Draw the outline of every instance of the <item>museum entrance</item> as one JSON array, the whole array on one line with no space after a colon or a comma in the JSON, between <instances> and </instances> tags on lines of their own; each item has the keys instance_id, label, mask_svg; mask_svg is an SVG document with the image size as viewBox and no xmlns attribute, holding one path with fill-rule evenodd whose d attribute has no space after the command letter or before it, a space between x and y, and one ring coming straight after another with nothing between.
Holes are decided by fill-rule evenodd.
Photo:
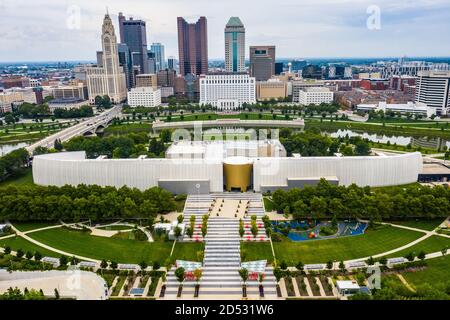
<instances>
[{"instance_id":1,"label":"museum entrance","mask_svg":"<svg viewBox=\"0 0 450 320\"><path fill-rule=\"evenodd\" d=\"M246 192L253 188L253 163L250 159L243 157L232 157L225 159L223 166L224 177L224 187L225 191L232 192Z\"/></svg>"}]
</instances>

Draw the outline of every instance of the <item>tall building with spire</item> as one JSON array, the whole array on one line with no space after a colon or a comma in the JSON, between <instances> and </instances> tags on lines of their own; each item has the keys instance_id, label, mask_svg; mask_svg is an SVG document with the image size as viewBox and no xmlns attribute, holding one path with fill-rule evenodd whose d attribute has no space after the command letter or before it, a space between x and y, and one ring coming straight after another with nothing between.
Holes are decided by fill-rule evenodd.
<instances>
[{"instance_id":1,"label":"tall building with spire","mask_svg":"<svg viewBox=\"0 0 450 320\"><path fill-rule=\"evenodd\" d=\"M113 103L119 103L124 101L127 97L126 82L126 77L122 67L119 64L119 59L117 39L113 25L109 14L106 14L103 22L101 40L102 42L101 65L86 68L86 78L87 82L89 99L91 103L94 103L96 96L109 96Z\"/></svg>"},{"instance_id":2,"label":"tall building with spire","mask_svg":"<svg viewBox=\"0 0 450 320\"><path fill-rule=\"evenodd\" d=\"M179 60L179 64L180 74L183 76L188 74L192 74L196 75L205 74L208 72L208 53L207 30L207 22L206 17L200 17L198 21L194 23L189 23L182 17L177 17L178 27L178 38Z\"/></svg>"},{"instance_id":3,"label":"tall building with spire","mask_svg":"<svg viewBox=\"0 0 450 320\"><path fill-rule=\"evenodd\" d=\"M225 30L225 68L227 72L245 72L245 28L239 17L231 17L226 25Z\"/></svg>"}]
</instances>

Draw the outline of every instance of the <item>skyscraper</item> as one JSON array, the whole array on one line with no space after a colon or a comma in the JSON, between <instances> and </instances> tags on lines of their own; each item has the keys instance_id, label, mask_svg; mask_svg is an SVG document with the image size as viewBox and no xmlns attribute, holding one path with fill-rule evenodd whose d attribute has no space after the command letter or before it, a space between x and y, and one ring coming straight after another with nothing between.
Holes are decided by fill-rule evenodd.
<instances>
[{"instance_id":1,"label":"skyscraper","mask_svg":"<svg viewBox=\"0 0 450 320\"><path fill-rule=\"evenodd\" d=\"M436 108L437 114L440 115L448 115L450 111L450 71L419 71L418 75L419 77L416 86L416 102L425 104L429 107Z\"/></svg>"},{"instance_id":2,"label":"skyscraper","mask_svg":"<svg viewBox=\"0 0 450 320\"><path fill-rule=\"evenodd\" d=\"M275 73L275 46L250 46L250 75L256 78L257 81L265 81L271 78Z\"/></svg>"},{"instance_id":3,"label":"skyscraper","mask_svg":"<svg viewBox=\"0 0 450 320\"><path fill-rule=\"evenodd\" d=\"M154 53L156 68L156 72L157 72L166 68L165 54L165 50L164 45L163 45L160 43L153 43L151 46L150 50Z\"/></svg>"},{"instance_id":4,"label":"skyscraper","mask_svg":"<svg viewBox=\"0 0 450 320\"><path fill-rule=\"evenodd\" d=\"M113 103L118 103L124 101L126 98L127 93L126 88L126 77L122 67L120 67L117 40L114 28L109 14L106 14L103 22L101 39L102 41L102 66L88 67L86 69L86 78L87 82L89 99L91 103L94 103L96 96L101 96L108 95Z\"/></svg>"},{"instance_id":5,"label":"skyscraper","mask_svg":"<svg viewBox=\"0 0 450 320\"><path fill-rule=\"evenodd\" d=\"M231 17L228 22L225 28L225 68L227 72L245 72L245 28L239 17Z\"/></svg>"},{"instance_id":6,"label":"skyscraper","mask_svg":"<svg viewBox=\"0 0 450 320\"><path fill-rule=\"evenodd\" d=\"M133 59L133 66L140 66L140 73L148 73L147 52L146 22L141 20L134 20L132 17L127 21L124 16L119 16L119 23L121 31L121 36L123 33L123 39L121 39L121 42L126 44L131 52Z\"/></svg>"},{"instance_id":7,"label":"skyscraper","mask_svg":"<svg viewBox=\"0 0 450 320\"><path fill-rule=\"evenodd\" d=\"M177 69L177 61L175 57L172 56L168 58L168 69L175 70Z\"/></svg>"},{"instance_id":8,"label":"skyscraper","mask_svg":"<svg viewBox=\"0 0 450 320\"><path fill-rule=\"evenodd\" d=\"M208 70L208 54L207 31L207 22L206 17L200 17L196 23L189 23L182 17L177 17L178 25L178 39L180 75L194 74L195 75L206 74Z\"/></svg>"}]
</instances>

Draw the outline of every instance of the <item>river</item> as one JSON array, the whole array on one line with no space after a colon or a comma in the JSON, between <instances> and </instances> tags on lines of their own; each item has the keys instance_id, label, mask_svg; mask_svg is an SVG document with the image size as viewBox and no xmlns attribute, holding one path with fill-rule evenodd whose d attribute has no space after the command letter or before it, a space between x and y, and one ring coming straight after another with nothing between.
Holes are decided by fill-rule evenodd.
<instances>
[{"instance_id":1,"label":"river","mask_svg":"<svg viewBox=\"0 0 450 320\"><path fill-rule=\"evenodd\" d=\"M440 147L447 146L447 148L450 148L450 141L447 141L440 138L429 138L425 137L419 138L400 136L390 136L379 134L360 133L350 130L339 130L335 132L327 133L334 138L350 136L349 137L359 136L372 142L383 143L389 143L393 145L406 146L410 144L414 147L419 147L437 149Z\"/></svg>"},{"instance_id":2,"label":"river","mask_svg":"<svg viewBox=\"0 0 450 320\"><path fill-rule=\"evenodd\" d=\"M23 142L23 143L5 144L0 144L0 156L2 156L14 150L26 147L30 144L28 143Z\"/></svg>"}]
</instances>

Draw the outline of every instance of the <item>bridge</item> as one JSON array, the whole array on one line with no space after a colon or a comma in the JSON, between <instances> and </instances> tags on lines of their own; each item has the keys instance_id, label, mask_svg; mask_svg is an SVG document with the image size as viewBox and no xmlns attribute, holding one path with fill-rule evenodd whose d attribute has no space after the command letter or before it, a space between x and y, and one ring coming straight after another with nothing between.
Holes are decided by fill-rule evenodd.
<instances>
[{"instance_id":1,"label":"bridge","mask_svg":"<svg viewBox=\"0 0 450 320\"><path fill-rule=\"evenodd\" d=\"M100 114L83 121L75 125L63 130L58 132L39 141L27 147L26 149L31 155L37 147L54 148L54 142L58 139L62 142L67 141L77 136L85 135L86 136L92 135L103 132L104 128L105 128L112 122L113 118L117 117L121 112L121 106L116 106Z\"/></svg>"}]
</instances>

